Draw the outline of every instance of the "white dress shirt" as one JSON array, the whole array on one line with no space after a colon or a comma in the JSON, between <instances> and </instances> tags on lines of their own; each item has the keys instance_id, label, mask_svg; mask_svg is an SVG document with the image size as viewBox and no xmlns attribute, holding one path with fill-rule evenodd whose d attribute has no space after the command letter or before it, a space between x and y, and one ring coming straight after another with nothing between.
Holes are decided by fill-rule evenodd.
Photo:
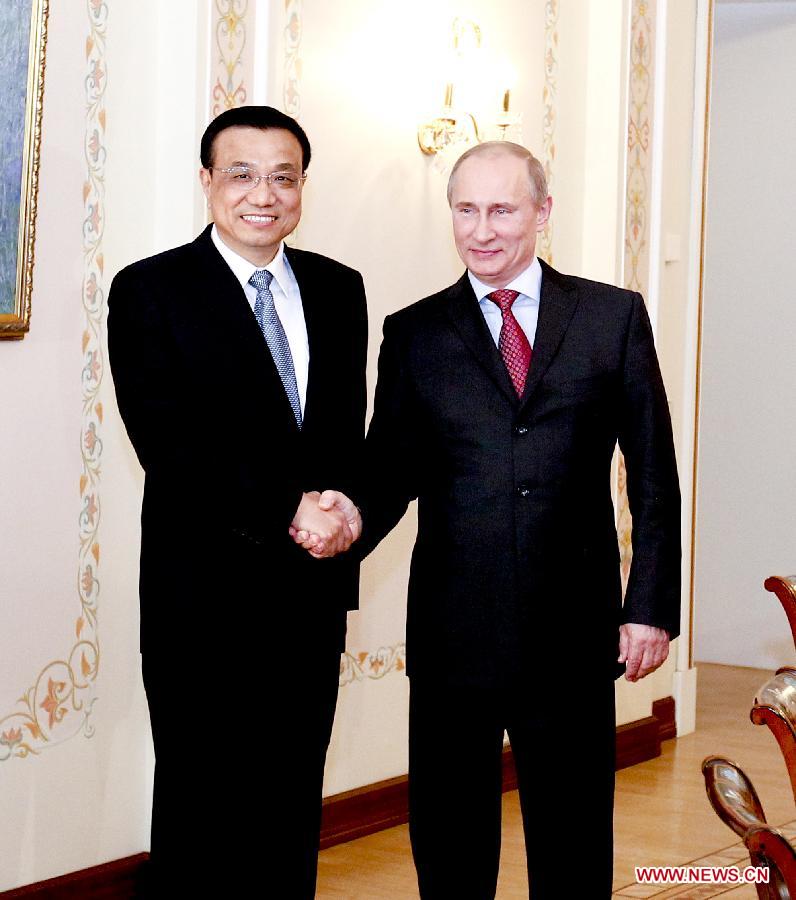
<instances>
[{"instance_id":1,"label":"white dress shirt","mask_svg":"<svg viewBox=\"0 0 796 900\"><path fill-rule=\"evenodd\" d=\"M276 310L285 332L289 344L294 366L302 414L305 410L309 362L309 345L305 318L298 284L284 253L284 243L281 242L275 257L267 266L257 267L229 248L222 240L214 223L211 234L215 246L242 286L252 311L256 301L256 288L248 282L253 273L259 268L268 270L273 277L270 287Z\"/></svg>"},{"instance_id":2,"label":"white dress shirt","mask_svg":"<svg viewBox=\"0 0 796 900\"><path fill-rule=\"evenodd\" d=\"M512 304L512 312L533 348L537 326L541 288L542 270L538 258L534 257L532 264L505 287L505 289L519 291L519 295ZM496 289L481 282L469 269L468 276L489 330L497 347L502 323L502 314L498 305L486 297Z\"/></svg>"}]
</instances>

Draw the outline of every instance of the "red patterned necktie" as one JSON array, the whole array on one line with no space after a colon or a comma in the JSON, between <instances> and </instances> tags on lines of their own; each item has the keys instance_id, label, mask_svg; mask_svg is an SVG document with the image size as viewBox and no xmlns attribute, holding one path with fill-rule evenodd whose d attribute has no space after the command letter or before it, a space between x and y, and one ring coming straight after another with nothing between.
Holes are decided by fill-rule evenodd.
<instances>
[{"instance_id":1,"label":"red patterned necktie","mask_svg":"<svg viewBox=\"0 0 796 900\"><path fill-rule=\"evenodd\" d=\"M519 295L518 291L501 289L488 294L487 298L493 302L500 308L502 315L502 325L499 336L498 347L518 396L522 395L532 355L532 348L525 334L516 319L511 309L513 303Z\"/></svg>"}]
</instances>

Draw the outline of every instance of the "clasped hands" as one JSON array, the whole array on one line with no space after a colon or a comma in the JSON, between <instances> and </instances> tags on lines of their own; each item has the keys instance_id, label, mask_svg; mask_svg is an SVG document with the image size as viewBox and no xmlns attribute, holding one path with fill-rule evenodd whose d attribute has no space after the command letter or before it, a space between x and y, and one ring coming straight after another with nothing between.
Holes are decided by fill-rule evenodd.
<instances>
[{"instance_id":1,"label":"clasped hands","mask_svg":"<svg viewBox=\"0 0 796 900\"><path fill-rule=\"evenodd\" d=\"M362 521L358 508L346 495L336 491L328 490L321 493L315 491L304 494L289 529L290 535L294 541L308 551L315 558L328 558L345 551L359 538L362 530Z\"/></svg>"}]
</instances>

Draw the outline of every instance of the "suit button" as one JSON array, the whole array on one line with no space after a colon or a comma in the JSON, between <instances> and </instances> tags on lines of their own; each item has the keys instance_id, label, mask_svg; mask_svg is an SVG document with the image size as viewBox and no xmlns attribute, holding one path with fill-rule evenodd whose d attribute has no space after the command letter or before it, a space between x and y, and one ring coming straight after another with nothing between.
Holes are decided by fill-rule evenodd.
<instances>
[{"instance_id":1,"label":"suit button","mask_svg":"<svg viewBox=\"0 0 796 900\"><path fill-rule=\"evenodd\" d=\"M518 495L523 498L527 498L531 492L529 488L525 484L518 486L516 490Z\"/></svg>"},{"instance_id":2,"label":"suit button","mask_svg":"<svg viewBox=\"0 0 796 900\"><path fill-rule=\"evenodd\" d=\"M522 436L527 434L529 430L528 426L523 424L515 426L514 431L516 435Z\"/></svg>"}]
</instances>

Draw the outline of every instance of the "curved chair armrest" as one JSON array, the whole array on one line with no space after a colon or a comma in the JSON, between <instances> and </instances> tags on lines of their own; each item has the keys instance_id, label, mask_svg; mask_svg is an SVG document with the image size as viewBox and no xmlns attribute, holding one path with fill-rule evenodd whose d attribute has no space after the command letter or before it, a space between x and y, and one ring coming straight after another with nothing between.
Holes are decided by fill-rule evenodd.
<instances>
[{"instance_id":1,"label":"curved chair armrest","mask_svg":"<svg viewBox=\"0 0 796 900\"><path fill-rule=\"evenodd\" d=\"M778 710L771 707L756 704L750 712L750 720L757 725L767 725L779 745L787 770L795 803L796 801L796 737L791 722Z\"/></svg>"},{"instance_id":2,"label":"curved chair armrest","mask_svg":"<svg viewBox=\"0 0 796 900\"><path fill-rule=\"evenodd\" d=\"M743 770L730 760L722 757L710 756L703 761L702 768L707 796L715 812L723 822L742 838L752 827L766 825L765 814L755 789Z\"/></svg>"},{"instance_id":3,"label":"curved chair armrest","mask_svg":"<svg viewBox=\"0 0 796 900\"><path fill-rule=\"evenodd\" d=\"M796 645L796 575L788 576L772 576L766 579L764 583L765 589L776 594L787 616L795 647Z\"/></svg>"},{"instance_id":4,"label":"curved chair armrest","mask_svg":"<svg viewBox=\"0 0 796 900\"><path fill-rule=\"evenodd\" d=\"M764 684L757 693L756 702L750 712L750 720L757 725L767 725L777 741L786 765L794 797L796 801L796 671L786 668L781 669Z\"/></svg>"},{"instance_id":5,"label":"curved chair armrest","mask_svg":"<svg viewBox=\"0 0 796 900\"><path fill-rule=\"evenodd\" d=\"M796 667L785 666L778 669L776 673L767 680L756 692L755 705L768 706L780 711L796 730Z\"/></svg>"}]
</instances>

